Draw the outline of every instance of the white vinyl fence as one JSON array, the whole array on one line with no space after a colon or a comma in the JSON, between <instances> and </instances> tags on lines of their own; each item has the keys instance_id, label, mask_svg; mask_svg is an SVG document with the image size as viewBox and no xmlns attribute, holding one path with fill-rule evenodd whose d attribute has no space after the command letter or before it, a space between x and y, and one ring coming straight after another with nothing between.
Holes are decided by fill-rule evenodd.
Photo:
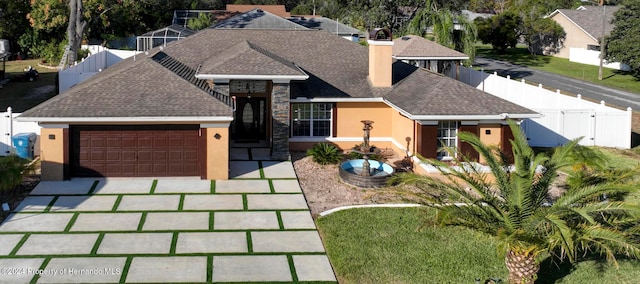
<instances>
[{"instance_id":1,"label":"white vinyl fence","mask_svg":"<svg viewBox=\"0 0 640 284\"><path fill-rule=\"evenodd\" d=\"M542 114L542 118L526 119L522 125L531 146L542 147L554 147L565 143L570 140L582 137L580 145L613 147L627 149L631 147L631 123L632 111L630 107L624 110L606 106L604 100L598 104L582 99L580 95L574 97L562 95L559 90L555 92L544 89L541 85L535 86L527 84L524 80L516 81L498 76L496 73L490 74L464 67L460 67L460 80L479 89Z\"/></svg>"},{"instance_id":2,"label":"white vinyl fence","mask_svg":"<svg viewBox=\"0 0 640 284\"><path fill-rule=\"evenodd\" d=\"M66 69L59 71L59 92L61 93L77 84L82 82L105 69L122 60L136 54L136 51L120 50L114 50L102 47L96 47L92 46L88 48L92 54L80 62Z\"/></svg>"},{"instance_id":3,"label":"white vinyl fence","mask_svg":"<svg viewBox=\"0 0 640 284\"><path fill-rule=\"evenodd\" d=\"M15 118L21 113L12 113L10 106L6 112L0 112L0 156L6 156L10 154L14 153L15 150L12 144L12 137L17 134L22 133L35 133L40 135L40 126L35 122L17 122ZM39 149L37 141L35 149L37 155Z\"/></svg>"},{"instance_id":4,"label":"white vinyl fence","mask_svg":"<svg viewBox=\"0 0 640 284\"><path fill-rule=\"evenodd\" d=\"M575 62L585 64L596 66L600 66L600 52L598 51L589 50L582 48L570 48L569 59L571 62ZM605 62L603 63L603 67L620 70L626 71L630 71L630 66L626 64L622 64L618 62Z\"/></svg>"}]
</instances>

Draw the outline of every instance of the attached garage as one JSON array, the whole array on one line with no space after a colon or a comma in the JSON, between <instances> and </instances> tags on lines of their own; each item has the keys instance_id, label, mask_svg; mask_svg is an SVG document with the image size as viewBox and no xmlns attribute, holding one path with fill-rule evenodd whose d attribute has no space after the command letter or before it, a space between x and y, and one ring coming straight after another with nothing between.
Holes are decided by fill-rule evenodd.
<instances>
[{"instance_id":1,"label":"attached garage","mask_svg":"<svg viewBox=\"0 0 640 284\"><path fill-rule=\"evenodd\" d=\"M94 177L98 176L113 177L150 177L173 176L206 176L206 142L199 125L83 125L70 127L70 168L71 176L78 177Z\"/></svg>"}]
</instances>

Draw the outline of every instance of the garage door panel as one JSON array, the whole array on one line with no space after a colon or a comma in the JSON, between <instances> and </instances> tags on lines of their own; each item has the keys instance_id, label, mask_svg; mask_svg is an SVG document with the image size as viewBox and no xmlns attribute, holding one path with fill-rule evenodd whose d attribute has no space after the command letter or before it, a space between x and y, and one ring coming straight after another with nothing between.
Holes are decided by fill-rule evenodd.
<instances>
[{"instance_id":1,"label":"garage door panel","mask_svg":"<svg viewBox=\"0 0 640 284\"><path fill-rule=\"evenodd\" d=\"M136 160L137 160L141 162L148 162L153 161L152 156L152 152L147 150L139 150L136 154Z\"/></svg>"},{"instance_id":2,"label":"garage door panel","mask_svg":"<svg viewBox=\"0 0 640 284\"><path fill-rule=\"evenodd\" d=\"M122 126L72 126L72 175L77 176L199 176L204 165L200 160L199 152L202 148L199 144L201 139L198 125L163 125L145 126L126 125Z\"/></svg>"},{"instance_id":3,"label":"garage door panel","mask_svg":"<svg viewBox=\"0 0 640 284\"><path fill-rule=\"evenodd\" d=\"M137 147L140 148L153 148L153 138L151 137L142 137L137 139Z\"/></svg>"},{"instance_id":4,"label":"garage door panel","mask_svg":"<svg viewBox=\"0 0 640 284\"><path fill-rule=\"evenodd\" d=\"M121 142L121 147L124 148L136 148L137 146L137 139L134 137L122 137L120 138Z\"/></svg>"}]
</instances>

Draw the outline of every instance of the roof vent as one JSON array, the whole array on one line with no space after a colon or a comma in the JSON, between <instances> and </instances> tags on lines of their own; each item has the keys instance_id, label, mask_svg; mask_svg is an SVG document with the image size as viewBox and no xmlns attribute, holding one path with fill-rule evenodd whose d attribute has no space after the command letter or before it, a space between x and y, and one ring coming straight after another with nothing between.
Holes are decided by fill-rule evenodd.
<instances>
[{"instance_id":1,"label":"roof vent","mask_svg":"<svg viewBox=\"0 0 640 284\"><path fill-rule=\"evenodd\" d=\"M401 39L405 41L407 41L411 39L411 38L407 36L403 36Z\"/></svg>"},{"instance_id":2,"label":"roof vent","mask_svg":"<svg viewBox=\"0 0 640 284\"><path fill-rule=\"evenodd\" d=\"M264 11L261 9L257 9L255 10L259 13L263 13Z\"/></svg>"}]
</instances>

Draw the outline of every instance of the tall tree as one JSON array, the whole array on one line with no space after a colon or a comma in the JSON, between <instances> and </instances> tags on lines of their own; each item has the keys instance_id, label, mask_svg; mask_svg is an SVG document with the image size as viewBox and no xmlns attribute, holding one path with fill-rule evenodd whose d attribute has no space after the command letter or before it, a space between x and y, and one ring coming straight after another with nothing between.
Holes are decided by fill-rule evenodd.
<instances>
[{"instance_id":1,"label":"tall tree","mask_svg":"<svg viewBox=\"0 0 640 284\"><path fill-rule=\"evenodd\" d=\"M469 56L472 63L475 54L475 44L477 36L477 30L475 25L464 16L439 5L437 1L426 0L424 8L420 9L416 14L407 27L407 33L413 34L421 36L426 36L429 29L431 29L436 42L440 44L457 50L463 52Z\"/></svg>"},{"instance_id":2,"label":"tall tree","mask_svg":"<svg viewBox=\"0 0 640 284\"><path fill-rule=\"evenodd\" d=\"M623 8L619 9L614 15L613 23L615 26L606 40L606 60L613 62L621 62L627 64L631 67L631 71L634 76L640 78L640 47L638 44L640 41L640 1L634 0L628 0L623 3Z\"/></svg>"},{"instance_id":3,"label":"tall tree","mask_svg":"<svg viewBox=\"0 0 640 284\"><path fill-rule=\"evenodd\" d=\"M550 156L543 153L536 154L529 146L525 135L515 123L511 122L510 126L514 137L511 141L512 149L511 153L503 153L484 143L474 134L463 132L459 134L459 140L472 146L486 162L492 174L484 173L474 166L457 167L435 160L428 161L440 170L442 177L422 176L411 174L400 175L394 178L398 182L417 185L418 190L410 189L404 192L418 198L422 203L437 210L436 221L442 225L466 227L495 237L503 245L506 265L509 271L509 283L533 283L540 268L539 262L543 256L550 255L557 260L567 259L572 262L587 254L599 254L616 265L616 257L625 256L640 259L639 206L623 200L626 194L638 192L637 185L628 184L628 180L607 180L569 189L554 201L549 198L549 189L557 177L560 169L572 165L575 157L574 153L580 149L575 140L557 148ZM470 162L459 150L456 157L458 165ZM603 201L603 195L617 197ZM513 157L513 166L508 162L508 157Z\"/></svg>"},{"instance_id":4,"label":"tall tree","mask_svg":"<svg viewBox=\"0 0 640 284\"><path fill-rule=\"evenodd\" d=\"M77 54L80 50L85 30L87 26L87 21L85 20L84 11L83 0L70 0L69 5L70 10L67 32L67 36L69 47L70 52L68 56L68 62L75 62L77 58Z\"/></svg>"},{"instance_id":5,"label":"tall tree","mask_svg":"<svg viewBox=\"0 0 640 284\"><path fill-rule=\"evenodd\" d=\"M520 35L519 30L522 24L520 17L516 14L511 12L504 12L506 13L499 14L489 18L476 18L475 23L478 29L478 37L484 44L491 44L493 48L499 52L504 53L508 47L515 47L518 39Z\"/></svg>"},{"instance_id":6,"label":"tall tree","mask_svg":"<svg viewBox=\"0 0 640 284\"><path fill-rule=\"evenodd\" d=\"M16 43L20 36L25 30L29 23L26 16L29 11L30 5L29 0L6 0L0 2L0 38L6 39L10 40L12 45Z\"/></svg>"}]
</instances>

